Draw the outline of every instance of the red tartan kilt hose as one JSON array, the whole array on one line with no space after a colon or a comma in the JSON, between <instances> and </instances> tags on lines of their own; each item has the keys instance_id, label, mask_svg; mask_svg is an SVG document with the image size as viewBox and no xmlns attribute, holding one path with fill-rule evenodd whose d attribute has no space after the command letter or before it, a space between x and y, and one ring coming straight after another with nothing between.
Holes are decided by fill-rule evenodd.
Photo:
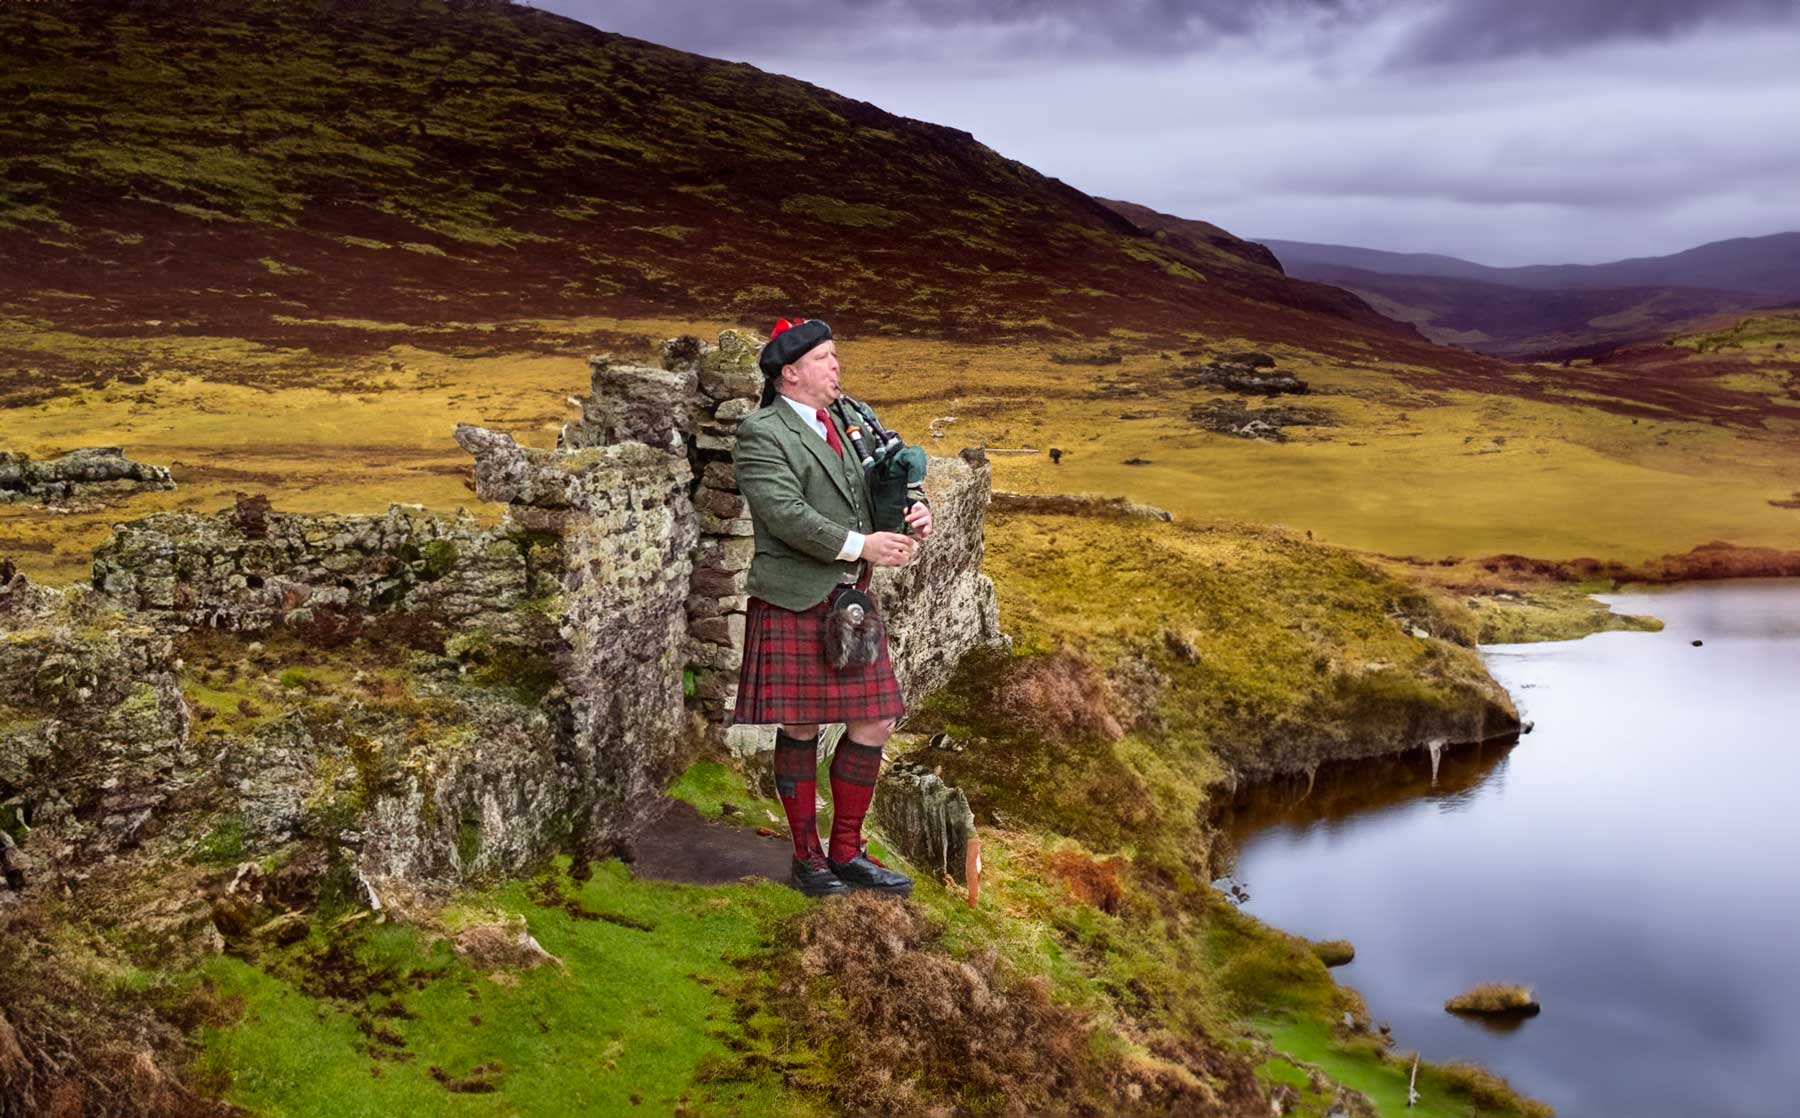
<instances>
[{"instance_id":1,"label":"red tartan kilt hose","mask_svg":"<svg viewBox=\"0 0 1800 1118\"><path fill-rule=\"evenodd\" d=\"M808 724L896 718L904 712L904 700L890 662L885 634L878 658L873 664L838 671L826 661L823 646L824 629L830 606L829 598L804 611L790 611L751 596L747 605L746 631L734 720L738 724Z\"/></svg>"}]
</instances>

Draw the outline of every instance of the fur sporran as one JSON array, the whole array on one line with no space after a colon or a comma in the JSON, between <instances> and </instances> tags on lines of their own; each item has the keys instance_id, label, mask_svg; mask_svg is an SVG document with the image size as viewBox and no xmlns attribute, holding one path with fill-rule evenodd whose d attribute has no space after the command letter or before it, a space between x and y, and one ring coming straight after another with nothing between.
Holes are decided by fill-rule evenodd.
<instances>
[{"instance_id":1,"label":"fur sporran","mask_svg":"<svg viewBox=\"0 0 1800 1118\"><path fill-rule=\"evenodd\" d=\"M824 647L825 657L830 666L839 671L875 664L883 645L885 630L871 598L862 591L846 586L835 592L825 622Z\"/></svg>"}]
</instances>

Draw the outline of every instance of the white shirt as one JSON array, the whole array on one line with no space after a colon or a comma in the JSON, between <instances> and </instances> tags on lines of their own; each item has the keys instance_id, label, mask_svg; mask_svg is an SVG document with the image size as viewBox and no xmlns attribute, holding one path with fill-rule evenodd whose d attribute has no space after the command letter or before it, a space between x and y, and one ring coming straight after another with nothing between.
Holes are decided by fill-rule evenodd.
<instances>
[{"instance_id":1,"label":"white shirt","mask_svg":"<svg viewBox=\"0 0 1800 1118\"><path fill-rule=\"evenodd\" d=\"M825 425L818 419L818 409L786 396L780 396L802 419L816 435L829 444ZM859 557L866 537L861 533L850 529L837 557L841 561L854 560Z\"/></svg>"}]
</instances>

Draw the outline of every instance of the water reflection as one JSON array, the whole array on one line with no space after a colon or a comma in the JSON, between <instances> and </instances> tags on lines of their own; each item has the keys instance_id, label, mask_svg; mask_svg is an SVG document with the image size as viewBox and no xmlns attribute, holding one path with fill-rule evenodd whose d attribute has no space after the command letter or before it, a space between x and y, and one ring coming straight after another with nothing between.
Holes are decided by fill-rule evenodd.
<instances>
[{"instance_id":1,"label":"water reflection","mask_svg":"<svg viewBox=\"0 0 1800 1118\"><path fill-rule=\"evenodd\" d=\"M1800 923L1800 817L1789 801L1799 783L1800 579L1739 582L1607 597L1616 610L1663 617L1663 633L1605 633L1574 642L1488 647L1483 655L1536 731L1515 744L1465 748L1444 754L1435 786L1424 750L1386 761L1322 769L1310 787L1304 779L1245 792L1222 819L1239 850L1228 866L1248 888L1247 909L1275 925L1315 939L1348 938L1357 959L1335 973L1364 993L1377 1019L1391 1022L1399 1043L1437 1059L1472 1058L1488 1064L1569 1117L1598 1116L1756 1118L1783 1113L1800 1091L1800 956L1792 949ZM1505 1028L1444 1013L1443 1001L1478 981L1533 985L1545 1006L1541 1016Z\"/></svg>"},{"instance_id":2,"label":"water reflection","mask_svg":"<svg viewBox=\"0 0 1800 1118\"><path fill-rule=\"evenodd\" d=\"M1246 786L1214 820L1224 834L1234 841L1271 828L1302 834L1320 825L1334 834L1360 817L1424 801L1447 814L1466 809L1489 780L1503 780L1506 760L1519 739L1514 737L1493 742L1444 748L1434 778L1430 754L1424 748L1388 758L1322 765L1312 781L1303 776Z\"/></svg>"}]
</instances>

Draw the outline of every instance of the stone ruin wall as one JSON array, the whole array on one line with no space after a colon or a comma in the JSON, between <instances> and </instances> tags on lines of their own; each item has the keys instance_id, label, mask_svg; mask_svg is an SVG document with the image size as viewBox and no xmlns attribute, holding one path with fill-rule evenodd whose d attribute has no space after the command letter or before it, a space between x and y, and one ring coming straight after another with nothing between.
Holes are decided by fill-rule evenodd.
<instances>
[{"instance_id":1,"label":"stone ruin wall","mask_svg":"<svg viewBox=\"0 0 1800 1118\"><path fill-rule=\"evenodd\" d=\"M456 440L474 456L477 492L508 507L499 526L397 505L383 516L290 515L253 500L214 516L167 512L122 525L96 554L92 589L69 592L82 618L18 576L0 590L0 622L12 666L0 798L17 800L15 834L46 827L24 849L0 829L0 867L16 887L33 861L70 865L131 849L165 812L202 809L221 793L243 813L249 839L276 844L306 833L320 769L346 729L283 716L222 753L194 727L176 686L169 636L191 628L261 631L397 611L434 618L453 630L551 646L558 683L540 711L469 699L473 741L455 750L400 748L405 728L370 721L349 727L366 751L374 741L396 779L343 834L364 880L448 881L519 868L573 834L600 846L623 835L704 738L749 755L770 747L771 728L729 727L743 634L752 528L730 467L737 421L755 407L757 337L727 330L715 346L688 337L665 344L661 369L592 359L593 390L553 451L525 447L503 433L459 426ZM911 568L878 571L873 590L887 608L895 666L912 702L942 683L964 651L1001 640L992 585L979 571L990 478L983 458L932 458L927 485L937 532Z\"/></svg>"}]
</instances>

